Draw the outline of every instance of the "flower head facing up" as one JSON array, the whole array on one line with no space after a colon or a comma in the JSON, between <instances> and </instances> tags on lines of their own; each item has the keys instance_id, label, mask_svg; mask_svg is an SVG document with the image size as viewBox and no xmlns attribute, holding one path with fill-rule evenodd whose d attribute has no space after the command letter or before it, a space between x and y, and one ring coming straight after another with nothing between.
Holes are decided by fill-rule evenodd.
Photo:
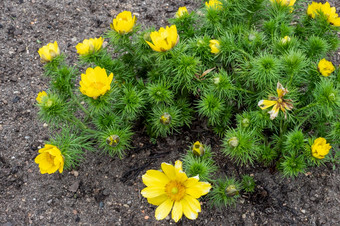
<instances>
[{"instance_id":1,"label":"flower head facing up","mask_svg":"<svg viewBox=\"0 0 340 226\"><path fill-rule=\"evenodd\" d=\"M48 144L45 144L44 148L41 148L39 151L40 154L35 158L35 163L39 164L40 171L43 175L44 174L46 173L51 174L57 171L58 169L61 174L63 172L64 162L64 158L61 152L56 146Z\"/></svg>"},{"instance_id":2,"label":"flower head facing up","mask_svg":"<svg viewBox=\"0 0 340 226\"><path fill-rule=\"evenodd\" d=\"M183 7L179 7L179 8L175 15L176 18L180 18L185 15L188 15L188 12L186 7L185 6Z\"/></svg>"},{"instance_id":3,"label":"flower head facing up","mask_svg":"<svg viewBox=\"0 0 340 226\"><path fill-rule=\"evenodd\" d=\"M211 53L218 54L220 51L220 42L217 40L210 40L209 42L209 46L211 50Z\"/></svg>"},{"instance_id":4,"label":"flower head facing up","mask_svg":"<svg viewBox=\"0 0 340 226\"><path fill-rule=\"evenodd\" d=\"M95 38L85 39L82 43L78 43L76 46L77 52L79 55L85 56L99 51L102 47L102 45L104 40L101 36L100 38Z\"/></svg>"},{"instance_id":5,"label":"flower head facing up","mask_svg":"<svg viewBox=\"0 0 340 226\"><path fill-rule=\"evenodd\" d=\"M218 10L223 8L222 5L222 3L220 1L216 0L209 0L209 2L205 2L205 6L206 4L207 9L213 9Z\"/></svg>"},{"instance_id":6,"label":"flower head facing up","mask_svg":"<svg viewBox=\"0 0 340 226\"><path fill-rule=\"evenodd\" d=\"M325 60L327 59L323 59L319 61L318 65L318 69L319 71L323 76L328 77L335 69L335 68L332 63L332 62Z\"/></svg>"},{"instance_id":7,"label":"flower head facing up","mask_svg":"<svg viewBox=\"0 0 340 226\"><path fill-rule=\"evenodd\" d=\"M336 9L335 7L331 7L329 3L327 2L323 4L322 3L312 2L312 4L310 5L308 5L307 14L313 18L314 18L321 13L326 16L328 22L334 25L335 26L340 26L340 17L339 19L337 12L336 14Z\"/></svg>"},{"instance_id":8,"label":"flower head facing up","mask_svg":"<svg viewBox=\"0 0 340 226\"><path fill-rule=\"evenodd\" d=\"M203 156L205 152L204 145L202 144L198 141L197 141L193 144L192 148L193 154L197 156Z\"/></svg>"},{"instance_id":9,"label":"flower head facing up","mask_svg":"<svg viewBox=\"0 0 340 226\"><path fill-rule=\"evenodd\" d=\"M316 158L318 159L322 159L328 154L330 149L332 148L329 143L325 143L327 142L325 138L320 137L316 139L315 140L312 146L311 147L312 151L312 155Z\"/></svg>"},{"instance_id":10,"label":"flower head facing up","mask_svg":"<svg viewBox=\"0 0 340 226\"><path fill-rule=\"evenodd\" d=\"M94 68L87 68L86 73L81 75L80 87L80 91L85 95L94 99L97 99L98 96L103 95L108 91L111 89L111 83L113 79L113 74L111 73L108 77L106 71L106 70L98 66L93 69Z\"/></svg>"},{"instance_id":11,"label":"flower head facing up","mask_svg":"<svg viewBox=\"0 0 340 226\"><path fill-rule=\"evenodd\" d=\"M159 30L160 31L155 31L150 33L150 37L152 42L146 41L149 46L155 51L159 52L163 52L167 51L171 49L178 43L179 37L177 31L176 25L172 25L171 27L166 26L165 30L162 26Z\"/></svg>"},{"instance_id":12,"label":"flower head facing up","mask_svg":"<svg viewBox=\"0 0 340 226\"><path fill-rule=\"evenodd\" d=\"M60 50L56 41L54 43L50 43L40 48L38 51L39 54L42 62L51 62L55 57L60 55Z\"/></svg>"},{"instance_id":13,"label":"flower head facing up","mask_svg":"<svg viewBox=\"0 0 340 226\"><path fill-rule=\"evenodd\" d=\"M158 206L155 213L156 220L162 220L169 214L172 208L172 219L176 222L180 220L183 214L189 219L193 220L197 218L199 212L201 212L201 207L199 202L197 199L206 194L210 191L211 187L210 183L204 182L199 182L198 176L189 178L187 176L182 170L182 162L178 160L175 164L175 166L165 163L161 164L162 171L154 170L149 170L142 176L143 182L147 187L142 190L141 193L147 199L149 203Z\"/></svg>"},{"instance_id":14,"label":"flower head facing up","mask_svg":"<svg viewBox=\"0 0 340 226\"><path fill-rule=\"evenodd\" d=\"M36 100L40 105L42 103L44 98L47 97L47 93L44 91L40 91L42 92L39 92L36 98Z\"/></svg>"},{"instance_id":15,"label":"flower head facing up","mask_svg":"<svg viewBox=\"0 0 340 226\"><path fill-rule=\"evenodd\" d=\"M160 122L164 125L169 125L171 122L172 117L171 116L169 113L166 112L162 114L160 118Z\"/></svg>"},{"instance_id":16,"label":"flower head facing up","mask_svg":"<svg viewBox=\"0 0 340 226\"><path fill-rule=\"evenodd\" d=\"M283 99L283 98L288 92L289 91L285 88L278 82L277 85L277 91L278 97L270 97L269 100L263 100L259 101L258 105L261 109L265 109L270 107L273 106L272 111L271 109L268 113L270 114L270 119L272 120L278 116L276 115L278 115L280 108L285 115L285 119L287 117L286 112L285 110L289 110L293 109L292 100L287 99Z\"/></svg>"},{"instance_id":17,"label":"flower head facing up","mask_svg":"<svg viewBox=\"0 0 340 226\"><path fill-rule=\"evenodd\" d=\"M117 32L121 35L123 35L131 32L132 31L136 21L136 17L134 15L132 18L132 13L129 11L123 11L117 15L115 19L113 19L113 23L111 24L110 25L111 29L115 30Z\"/></svg>"}]
</instances>

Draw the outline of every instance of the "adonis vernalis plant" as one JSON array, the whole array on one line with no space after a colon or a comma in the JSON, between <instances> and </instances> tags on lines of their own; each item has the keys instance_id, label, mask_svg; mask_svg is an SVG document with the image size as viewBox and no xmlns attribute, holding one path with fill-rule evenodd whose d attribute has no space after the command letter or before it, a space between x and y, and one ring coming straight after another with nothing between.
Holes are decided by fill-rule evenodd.
<instances>
[{"instance_id":1,"label":"adonis vernalis plant","mask_svg":"<svg viewBox=\"0 0 340 226\"><path fill-rule=\"evenodd\" d=\"M204 136L199 142L194 137L186 151L178 153L184 163L177 161L174 166L164 163L160 166L163 171L149 170L142 177L146 186L141 193L152 204L157 206L155 216L158 220L163 219L171 212L172 219L177 222L185 215L188 219L196 219L201 209L199 198L206 194L205 201L220 208L235 204L241 192L254 192L256 180L246 175L241 178L219 177L223 172L215 161L229 159L239 167L250 165L276 166L284 177L296 177L310 167L316 167L328 162L335 166L339 163L340 105L340 70L331 57L340 44L338 36L340 21L336 8L327 3L309 2L307 9L302 1L288 0L233 1L225 0L209 0L204 3L199 11L188 11L184 5L169 20L170 26L155 28L149 23L146 28L138 24L136 16L129 11L119 12L108 27L108 31L101 38L89 38L76 45L81 68L68 66L65 57L56 41L40 48L38 52L45 69L45 75L50 78L50 88L38 93L36 99L39 117L57 131L35 159L42 173L62 172L80 164L84 156L84 152L89 150L123 158L131 151L136 125L143 126L151 141L190 129L192 122L216 133L216 139L221 139L221 145L213 147L205 143Z\"/></svg>"}]
</instances>

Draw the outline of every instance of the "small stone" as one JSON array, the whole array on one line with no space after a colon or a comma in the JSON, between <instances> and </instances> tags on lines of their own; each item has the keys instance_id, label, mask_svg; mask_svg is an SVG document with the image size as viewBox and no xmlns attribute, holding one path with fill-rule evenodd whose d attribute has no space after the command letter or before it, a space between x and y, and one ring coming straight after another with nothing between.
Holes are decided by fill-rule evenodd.
<instances>
[{"instance_id":1,"label":"small stone","mask_svg":"<svg viewBox=\"0 0 340 226\"><path fill-rule=\"evenodd\" d=\"M242 214L242 218L245 219L246 218L246 214Z\"/></svg>"},{"instance_id":2,"label":"small stone","mask_svg":"<svg viewBox=\"0 0 340 226\"><path fill-rule=\"evenodd\" d=\"M74 210L72 211L75 216L78 212L77 211L77 210Z\"/></svg>"},{"instance_id":3,"label":"small stone","mask_svg":"<svg viewBox=\"0 0 340 226\"><path fill-rule=\"evenodd\" d=\"M47 201L47 204L50 205L51 204L53 200L51 199Z\"/></svg>"},{"instance_id":4,"label":"small stone","mask_svg":"<svg viewBox=\"0 0 340 226\"><path fill-rule=\"evenodd\" d=\"M106 196L108 196L110 193L109 189L104 189L103 191L103 195Z\"/></svg>"},{"instance_id":5,"label":"small stone","mask_svg":"<svg viewBox=\"0 0 340 226\"><path fill-rule=\"evenodd\" d=\"M45 123L44 122L43 127L47 127L48 125L49 124Z\"/></svg>"},{"instance_id":6,"label":"small stone","mask_svg":"<svg viewBox=\"0 0 340 226\"><path fill-rule=\"evenodd\" d=\"M147 220L149 219L149 216L145 216L144 219Z\"/></svg>"},{"instance_id":7,"label":"small stone","mask_svg":"<svg viewBox=\"0 0 340 226\"><path fill-rule=\"evenodd\" d=\"M170 220L170 219L169 215L165 217L166 220Z\"/></svg>"},{"instance_id":8,"label":"small stone","mask_svg":"<svg viewBox=\"0 0 340 226\"><path fill-rule=\"evenodd\" d=\"M13 94L19 94L21 92L17 91L14 91Z\"/></svg>"},{"instance_id":9,"label":"small stone","mask_svg":"<svg viewBox=\"0 0 340 226\"><path fill-rule=\"evenodd\" d=\"M302 209L300 210L304 215L306 212L306 210Z\"/></svg>"},{"instance_id":10,"label":"small stone","mask_svg":"<svg viewBox=\"0 0 340 226\"><path fill-rule=\"evenodd\" d=\"M26 136L24 137L26 140L30 139L30 136Z\"/></svg>"},{"instance_id":11,"label":"small stone","mask_svg":"<svg viewBox=\"0 0 340 226\"><path fill-rule=\"evenodd\" d=\"M73 37L71 40L72 42L76 42L77 41L77 37Z\"/></svg>"},{"instance_id":12,"label":"small stone","mask_svg":"<svg viewBox=\"0 0 340 226\"><path fill-rule=\"evenodd\" d=\"M74 192L76 192L78 190L80 181L76 181L69 187L69 191Z\"/></svg>"},{"instance_id":13,"label":"small stone","mask_svg":"<svg viewBox=\"0 0 340 226\"><path fill-rule=\"evenodd\" d=\"M123 204L124 207L129 208L129 205L125 204Z\"/></svg>"},{"instance_id":14,"label":"small stone","mask_svg":"<svg viewBox=\"0 0 340 226\"><path fill-rule=\"evenodd\" d=\"M253 211L251 214L251 215L253 218L255 214L254 213Z\"/></svg>"},{"instance_id":15,"label":"small stone","mask_svg":"<svg viewBox=\"0 0 340 226\"><path fill-rule=\"evenodd\" d=\"M127 204L130 205L131 203L131 201L127 201Z\"/></svg>"},{"instance_id":16,"label":"small stone","mask_svg":"<svg viewBox=\"0 0 340 226\"><path fill-rule=\"evenodd\" d=\"M76 177L80 176L79 175L78 171L72 170L71 173L72 174Z\"/></svg>"}]
</instances>

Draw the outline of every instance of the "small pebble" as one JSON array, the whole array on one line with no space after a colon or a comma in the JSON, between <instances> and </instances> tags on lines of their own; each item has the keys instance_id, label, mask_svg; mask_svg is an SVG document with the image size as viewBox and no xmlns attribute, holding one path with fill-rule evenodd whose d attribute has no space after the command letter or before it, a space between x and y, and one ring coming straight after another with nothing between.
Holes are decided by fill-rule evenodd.
<instances>
[{"instance_id":1,"label":"small pebble","mask_svg":"<svg viewBox=\"0 0 340 226\"><path fill-rule=\"evenodd\" d=\"M145 216L144 219L147 220L149 219L149 216Z\"/></svg>"},{"instance_id":2,"label":"small pebble","mask_svg":"<svg viewBox=\"0 0 340 226\"><path fill-rule=\"evenodd\" d=\"M30 136L26 136L24 137L26 140L30 139Z\"/></svg>"},{"instance_id":3,"label":"small pebble","mask_svg":"<svg viewBox=\"0 0 340 226\"><path fill-rule=\"evenodd\" d=\"M300 210L304 215L306 212L306 210L302 209Z\"/></svg>"},{"instance_id":4,"label":"small pebble","mask_svg":"<svg viewBox=\"0 0 340 226\"><path fill-rule=\"evenodd\" d=\"M170 220L169 214L168 216L166 216L165 220L166 218L166 220Z\"/></svg>"},{"instance_id":5,"label":"small pebble","mask_svg":"<svg viewBox=\"0 0 340 226\"><path fill-rule=\"evenodd\" d=\"M245 219L246 218L246 214L242 214L242 218Z\"/></svg>"}]
</instances>

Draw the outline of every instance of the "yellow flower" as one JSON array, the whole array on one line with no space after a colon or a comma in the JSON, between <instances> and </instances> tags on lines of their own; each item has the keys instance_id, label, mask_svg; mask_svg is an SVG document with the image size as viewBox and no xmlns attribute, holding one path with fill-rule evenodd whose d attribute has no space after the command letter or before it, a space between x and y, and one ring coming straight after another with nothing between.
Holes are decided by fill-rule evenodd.
<instances>
[{"instance_id":1,"label":"yellow flower","mask_svg":"<svg viewBox=\"0 0 340 226\"><path fill-rule=\"evenodd\" d=\"M286 44L286 43L290 42L291 38L289 36L285 36L285 37L281 39L282 44Z\"/></svg>"},{"instance_id":2,"label":"yellow flower","mask_svg":"<svg viewBox=\"0 0 340 226\"><path fill-rule=\"evenodd\" d=\"M146 41L151 48L155 51L160 52L164 52L173 48L177 43L179 39L179 37L177 33L177 30L176 25L172 25L169 29L168 25L165 29L161 27L158 32L157 31L151 32L150 37L152 41L152 43L148 41Z\"/></svg>"},{"instance_id":3,"label":"yellow flower","mask_svg":"<svg viewBox=\"0 0 340 226\"><path fill-rule=\"evenodd\" d=\"M209 2L205 2L206 7L209 9L222 9L223 7L222 8L222 3L220 1L216 0L209 0Z\"/></svg>"},{"instance_id":4,"label":"yellow flower","mask_svg":"<svg viewBox=\"0 0 340 226\"><path fill-rule=\"evenodd\" d=\"M132 15L130 11L123 11L117 15L115 19L113 19L113 23L111 24L110 25L111 29L115 30L117 32L122 35L127 33L131 32L133 28L136 21L136 17L134 15L132 18Z\"/></svg>"},{"instance_id":5,"label":"yellow flower","mask_svg":"<svg viewBox=\"0 0 340 226\"><path fill-rule=\"evenodd\" d=\"M312 146L311 145L312 153L312 154L315 158L322 159L328 154L330 149L332 148L329 143L325 143L327 142L325 138L320 137L316 139L315 140Z\"/></svg>"},{"instance_id":6,"label":"yellow flower","mask_svg":"<svg viewBox=\"0 0 340 226\"><path fill-rule=\"evenodd\" d=\"M315 18L315 16L321 14L319 13L323 13L327 18L327 21L335 26L340 26L340 17L339 19L337 12L336 14L336 9L335 7L331 7L329 3L327 2L323 4L321 3L312 2L312 4L310 5L308 5L307 14L313 18Z\"/></svg>"},{"instance_id":7,"label":"yellow flower","mask_svg":"<svg viewBox=\"0 0 340 226\"><path fill-rule=\"evenodd\" d=\"M39 54L42 62L49 62L53 60L56 56L60 55L60 51L57 42L55 41L54 43L50 43L40 48L38 51Z\"/></svg>"},{"instance_id":8,"label":"yellow flower","mask_svg":"<svg viewBox=\"0 0 340 226\"><path fill-rule=\"evenodd\" d=\"M259 101L258 105L261 109L265 109L270 107L273 106L272 110L268 112L270 115L270 119L272 120L277 117L277 116L278 115L280 108L285 115L285 119L287 117L286 115L286 111L284 110L290 110L293 108L292 101L292 100L287 99L283 99L283 95L284 97L288 92L289 91L285 88L278 82L277 85L277 91L278 97L272 97L268 98L271 100L263 100Z\"/></svg>"},{"instance_id":9,"label":"yellow flower","mask_svg":"<svg viewBox=\"0 0 340 226\"><path fill-rule=\"evenodd\" d=\"M95 38L85 39L82 43L78 43L76 46L77 52L79 55L85 56L98 51L101 49L104 40L101 36L100 38Z\"/></svg>"},{"instance_id":10,"label":"yellow flower","mask_svg":"<svg viewBox=\"0 0 340 226\"><path fill-rule=\"evenodd\" d=\"M45 144L44 148L41 148L39 151L40 154L35 158L35 163L39 164L39 166L41 174L45 174L46 173L51 174L57 171L58 169L61 174L63 172L64 162L64 158L61 152L56 146L48 144Z\"/></svg>"},{"instance_id":11,"label":"yellow flower","mask_svg":"<svg viewBox=\"0 0 340 226\"><path fill-rule=\"evenodd\" d=\"M273 3L276 2L281 4L282 5L290 6L294 6L294 5L296 1L297 0L269 0Z\"/></svg>"},{"instance_id":12,"label":"yellow flower","mask_svg":"<svg viewBox=\"0 0 340 226\"><path fill-rule=\"evenodd\" d=\"M147 187L142 190L141 193L147 199L149 203L158 206L155 212L155 218L158 220L162 220L169 214L172 208L172 219L176 222L180 220L183 214L189 219L193 220L197 218L199 212L201 212L201 207L199 202L197 199L206 194L210 191L211 187L210 183L204 182L199 182L198 176L189 178L187 176L182 170L182 161L176 161L175 166L165 163L161 164L162 171L154 170L149 170L142 176L143 182Z\"/></svg>"},{"instance_id":13,"label":"yellow flower","mask_svg":"<svg viewBox=\"0 0 340 226\"><path fill-rule=\"evenodd\" d=\"M93 69L94 68L87 68L86 73L81 75L80 87L80 91L85 95L94 99L97 99L98 96L103 95L108 91L111 89L111 83L113 79L113 74L111 73L108 77L106 71L106 70L98 66Z\"/></svg>"},{"instance_id":14,"label":"yellow flower","mask_svg":"<svg viewBox=\"0 0 340 226\"><path fill-rule=\"evenodd\" d=\"M175 17L178 18L179 18L183 16L188 14L187 8L185 6L183 7L179 7L178 11L176 13Z\"/></svg>"},{"instance_id":15,"label":"yellow flower","mask_svg":"<svg viewBox=\"0 0 340 226\"><path fill-rule=\"evenodd\" d=\"M323 59L319 61L318 65L318 69L321 74L326 77L330 75L335 69L335 68L332 63L332 62L325 60L327 59Z\"/></svg>"},{"instance_id":16,"label":"yellow flower","mask_svg":"<svg viewBox=\"0 0 340 226\"><path fill-rule=\"evenodd\" d=\"M199 141L196 141L193 145L192 150L194 155L201 156L203 156L205 151L204 147L203 143L202 145Z\"/></svg>"},{"instance_id":17,"label":"yellow flower","mask_svg":"<svg viewBox=\"0 0 340 226\"><path fill-rule=\"evenodd\" d=\"M47 93L44 91L40 92L39 92L36 98L36 100L40 105L42 102L43 98L47 96Z\"/></svg>"},{"instance_id":18,"label":"yellow flower","mask_svg":"<svg viewBox=\"0 0 340 226\"><path fill-rule=\"evenodd\" d=\"M211 53L212 53L216 54L220 52L220 42L217 40L210 40L209 43L210 43L209 46L211 49Z\"/></svg>"}]
</instances>

